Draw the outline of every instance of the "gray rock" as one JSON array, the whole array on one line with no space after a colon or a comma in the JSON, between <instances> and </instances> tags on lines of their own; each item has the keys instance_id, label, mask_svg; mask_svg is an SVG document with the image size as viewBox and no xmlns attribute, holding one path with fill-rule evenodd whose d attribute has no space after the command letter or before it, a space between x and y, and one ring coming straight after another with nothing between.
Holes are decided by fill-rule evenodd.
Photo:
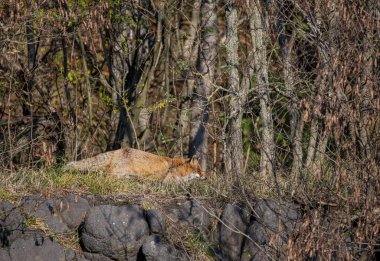
<instances>
[{"instance_id":1,"label":"gray rock","mask_svg":"<svg viewBox=\"0 0 380 261\"><path fill-rule=\"evenodd\" d=\"M7 248L1 248L0 246L0 261L6 261L11 260L10 257L9 253L9 249Z\"/></svg>"},{"instance_id":2,"label":"gray rock","mask_svg":"<svg viewBox=\"0 0 380 261\"><path fill-rule=\"evenodd\" d=\"M47 225L51 229L57 233L71 232L70 231L77 228L83 221L85 215L90 207L89 203L84 199L78 196L71 195L61 199L51 199L40 201L32 197L27 197L23 199L22 204L23 207L26 212L34 216L43 220Z\"/></svg>"},{"instance_id":3,"label":"gray rock","mask_svg":"<svg viewBox=\"0 0 380 261\"><path fill-rule=\"evenodd\" d=\"M66 261L87 261L89 260L81 256L83 254L80 254L72 249L66 249Z\"/></svg>"},{"instance_id":4,"label":"gray rock","mask_svg":"<svg viewBox=\"0 0 380 261\"><path fill-rule=\"evenodd\" d=\"M272 255L269 253L274 252L270 250L267 244L267 236L266 231L262 228L264 227L255 221L248 227L247 235L249 236L249 240L246 237L241 258L242 261L253 261L270 260L274 259L267 259Z\"/></svg>"},{"instance_id":5,"label":"gray rock","mask_svg":"<svg viewBox=\"0 0 380 261\"><path fill-rule=\"evenodd\" d=\"M167 242L159 235L153 235L148 237L142 247L142 252L144 256L146 261L167 261L184 260L186 259L185 255L176 249Z\"/></svg>"},{"instance_id":6,"label":"gray rock","mask_svg":"<svg viewBox=\"0 0 380 261\"><path fill-rule=\"evenodd\" d=\"M149 225L149 226L151 233L156 233L163 234L166 228L165 225L165 219L160 211L155 209L150 209L146 211L146 219Z\"/></svg>"},{"instance_id":7,"label":"gray rock","mask_svg":"<svg viewBox=\"0 0 380 261\"><path fill-rule=\"evenodd\" d=\"M199 202L194 200L189 200L182 204L177 207L171 209L168 214L169 219L175 222L178 222L183 225L189 225L195 227L201 228L205 228L209 227L211 223L209 214L207 212Z\"/></svg>"},{"instance_id":8,"label":"gray rock","mask_svg":"<svg viewBox=\"0 0 380 261\"><path fill-rule=\"evenodd\" d=\"M222 214L221 221L218 226L218 236L219 244L221 255L222 260L240 260L241 252L244 240L244 234L248 226L246 222L246 216L247 216L244 212L245 210L240 207L231 204L227 204Z\"/></svg>"},{"instance_id":9,"label":"gray rock","mask_svg":"<svg viewBox=\"0 0 380 261\"><path fill-rule=\"evenodd\" d=\"M65 253L65 255L66 261L73 261L77 260L76 257L76 253L75 251L71 249L67 249Z\"/></svg>"},{"instance_id":10,"label":"gray rock","mask_svg":"<svg viewBox=\"0 0 380 261\"><path fill-rule=\"evenodd\" d=\"M34 213L38 205L41 204L42 200L37 197L33 196L25 196L21 199L21 203L20 206L23 210L25 213L30 214Z\"/></svg>"},{"instance_id":11,"label":"gray rock","mask_svg":"<svg viewBox=\"0 0 380 261\"><path fill-rule=\"evenodd\" d=\"M299 223L300 215L300 211L299 207L291 203L283 202L275 200L258 200L254 208L255 219L250 226L247 232L251 240L246 240L243 248L242 261L253 260L280 260L285 258L287 240L295 228Z\"/></svg>"},{"instance_id":12,"label":"gray rock","mask_svg":"<svg viewBox=\"0 0 380 261\"><path fill-rule=\"evenodd\" d=\"M254 214L257 221L262 224L269 229L273 231L277 231L281 226L285 226L288 230L292 230L300 217L300 210L299 206L291 203L278 201L279 200L258 200L255 205L254 210Z\"/></svg>"},{"instance_id":13,"label":"gray rock","mask_svg":"<svg viewBox=\"0 0 380 261\"><path fill-rule=\"evenodd\" d=\"M38 205L37 210L32 214L37 218L43 220L50 229L57 233L61 233L70 232L70 229L67 224L65 224L60 212L59 205L60 204L53 199L49 199L45 201Z\"/></svg>"},{"instance_id":14,"label":"gray rock","mask_svg":"<svg viewBox=\"0 0 380 261\"><path fill-rule=\"evenodd\" d=\"M20 212L20 210L11 204L7 202L0 202L0 247L9 246L11 242L24 233L25 229L24 219Z\"/></svg>"},{"instance_id":15,"label":"gray rock","mask_svg":"<svg viewBox=\"0 0 380 261\"><path fill-rule=\"evenodd\" d=\"M113 261L113 259L111 259L103 255L94 253L85 252L84 255L88 260L95 261Z\"/></svg>"},{"instance_id":16,"label":"gray rock","mask_svg":"<svg viewBox=\"0 0 380 261\"><path fill-rule=\"evenodd\" d=\"M70 229L74 229L78 228L80 224L84 221L84 218L87 212L90 208L90 206L87 200L81 197L73 195L71 195L66 198L59 201L59 204L55 203L59 206L62 205L63 207L60 213L61 216L63 221Z\"/></svg>"},{"instance_id":17,"label":"gray rock","mask_svg":"<svg viewBox=\"0 0 380 261\"><path fill-rule=\"evenodd\" d=\"M9 251L10 255L10 260L15 261L35 260L42 261L49 261L53 260L60 261L66 261L66 257L65 248L54 241L48 237L44 237L36 234L34 235L30 235L26 237L22 237L18 238L14 241L10 247Z\"/></svg>"},{"instance_id":18,"label":"gray rock","mask_svg":"<svg viewBox=\"0 0 380 261\"><path fill-rule=\"evenodd\" d=\"M136 259L138 252L149 232L149 228L143 214L143 210L139 207L135 205L117 206L104 205L91 208L86 215L82 232L80 236L81 242L85 250L91 253L100 254L112 259L121 260L132 260Z\"/></svg>"}]
</instances>

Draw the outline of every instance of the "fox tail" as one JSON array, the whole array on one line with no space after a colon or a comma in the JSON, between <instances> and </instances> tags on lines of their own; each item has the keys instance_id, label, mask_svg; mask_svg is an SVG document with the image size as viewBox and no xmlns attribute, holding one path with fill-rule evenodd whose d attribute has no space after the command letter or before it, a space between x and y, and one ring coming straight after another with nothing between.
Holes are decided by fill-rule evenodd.
<instances>
[{"instance_id":1,"label":"fox tail","mask_svg":"<svg viewBox=\"0 0 380 261\"><path fill-rule=\"evenodd\" d=\"M111 152L102 153L96 156L81 160L67 163L64 167L65 170L71 170L90 171L98 171L102 169L107 167L107 165L109 165L112 158L112 154L115 153L111 151Z\"/></svg>"}]
</instances>

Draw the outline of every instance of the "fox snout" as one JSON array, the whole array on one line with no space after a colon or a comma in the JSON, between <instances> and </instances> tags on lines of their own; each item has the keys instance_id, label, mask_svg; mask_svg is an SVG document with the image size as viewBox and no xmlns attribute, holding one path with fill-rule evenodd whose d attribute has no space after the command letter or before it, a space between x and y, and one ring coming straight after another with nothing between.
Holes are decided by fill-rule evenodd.
<instances>
[{"instance_id":1,"label":"fox snout","mask_svg":"<svg viewBox=\"0 0 380 261\"><path fill-rule=\"evenodd\" d=\"M202 180L206 178L202 176L199 173L195 172L193 173L192 173L188 175L183 177L184 182L185 181L188 181L196 179L198 180L200 179Z\"/></svg>"},{"instance_id":2,"label":"fox snout","mask_svg":"<svg viewBox=\"0 0 380 261\"><path fill-rule=\"evenodd\" d=\"M202 175L202 176L198 173L195 174L193 179L201 180L205 180L206 178L206 177Z\"/></svg>"}]
</instances>

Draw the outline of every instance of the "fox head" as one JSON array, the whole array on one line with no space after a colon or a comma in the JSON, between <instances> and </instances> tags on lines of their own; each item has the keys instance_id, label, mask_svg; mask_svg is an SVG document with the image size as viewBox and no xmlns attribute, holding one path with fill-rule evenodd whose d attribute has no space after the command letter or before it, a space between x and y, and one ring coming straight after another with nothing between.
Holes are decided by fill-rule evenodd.
<instances>
[{"instance_id":1,"label":"fox head","mask_svg":"<svg viewBox=\"0 0 380 261\"><path fill-rule=\"evenodd\" d=\"M189 161L190 167L192 171L188 176L182 178L186 180L186 181L194 179L202 179L206 178L204 177L202 172L201 167L198 160L194 155Z\"/></svg>"},{"instance_id":2,"label":"fox head","mask_svg":"<svg viewBox=\"0 0 380 261\"><path fill-rule=\"evenodd\" d=\"M182 162L177 162L176 166L173 166L173 172L174 176L177 181L187 181L195 179L204 179L203 173L202 172L201 167L196 157L192 157L191 159L179 160Z\"/></svg>"}]
</instances>

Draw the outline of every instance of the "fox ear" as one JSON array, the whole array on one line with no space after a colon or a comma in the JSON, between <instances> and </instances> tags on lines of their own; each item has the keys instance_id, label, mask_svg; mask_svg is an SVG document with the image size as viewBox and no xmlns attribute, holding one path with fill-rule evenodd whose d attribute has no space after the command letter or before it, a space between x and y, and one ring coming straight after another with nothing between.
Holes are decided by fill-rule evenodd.
<instances>
[{"instance_id":1,"label":"fox ear","mask_svg":"<svg viewBox=\"0 0 380 261\"><path fill-rule=\"evenodd\" d=\"M199 156L195 155L191 158L190 162L192 165L196 165L200 163L198 161L198 157Z\"/></svg>"}]
</instances>

